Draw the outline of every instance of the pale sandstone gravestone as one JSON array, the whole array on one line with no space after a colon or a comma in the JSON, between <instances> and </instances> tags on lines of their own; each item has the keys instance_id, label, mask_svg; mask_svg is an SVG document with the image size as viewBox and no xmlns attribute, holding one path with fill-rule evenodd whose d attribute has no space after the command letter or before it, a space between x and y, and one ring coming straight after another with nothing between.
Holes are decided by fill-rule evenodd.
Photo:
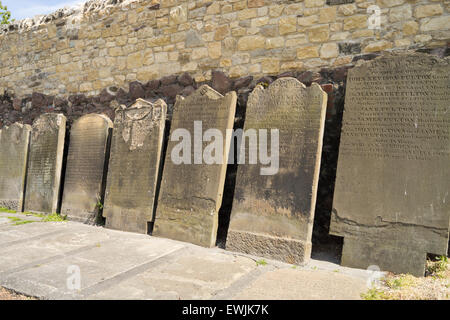
<instances>
[{"instance_id":1,"label":"pale sandstone gravestone","mask_svg":"<svg viewBox=\"0 0 450 320\"><path fill-rule=\"evenodd\" d=\"M155 197L160 170L161 157L163 145L167 107L165 102L160 99L153 103L138 98L135 103L129 107L123 106L117 108L114 123L114 130L111 145L111 153L108 174L103 215L106 219L106 227L114 229L147 234L152 230L148 230L148 223L153 221Z\"/></svg>"},{"instance_id":2,"label":"pale sandstone gravestone","mask_svg":"<svg viewBox=\"0 0 450 320\"><path fill-rule=\"evenodd\" d=\"M447 254L449 232L450 198L450 104L449 94L450 76L449 58L441 59L424 54L390 54L355 67L348 72L344 113L330 233L344 237L342 265L366 269L371 265L396 273L408 273L418 276L424 276L427 253L442 255Z\"/></svg>"},{"instance_id":3,"label":"pale sandstone gravestone","mask_svg":"<svg viewBox=\"0 0 450 320\"><path fill-rule=\"evenodd\" d=\"M0 207L18 211L22 211L23 207L23 200L25 188L25 183L30 134L32 126L15 123L10 126L3 127L0 131Z\"/></svg>"},{"instance_id":4,"label":"pale sandstone gravestone","mask_svg":"<svg viewBox=\"0 0 450 320\"><path fill-rule=\"evenodd\" d=\"M29 211L52 214L57 212L59 203L60 188L66 128L66 117L62 114L48 113L50 114L44 114L34 121L32 128L29 155L25 196L24 211Z\"/></svg>"},{"instance_id":5,"label":"pale sandstone gravestone","mask_svg":"<svg viewBox=\"0 0 450 320\"><path fill-rule=\"evenodd\" d=\"M172 140L174 131L178 129L184 129L189 133L192 144L180 137L179 141L169 141L165 158L163 173L154 227L153 235L184 241L207 247L215 246L218 224L218 212L221 206L229 151L230 145L226 138L226 130L233 128L237 97L235 92L230 92L223 96L208 86L204 85L186 98L178 96L174 107L170 135ZM202 159L202 151L213 142L202 142L202 134L209 129L219 130L223 138L223 143L219 143L223 149L222 154L218 154L220 160L210 164ZM191 164L183 163L177 164L172 157L172 153L186 155ZM186 143L192 146L185 150L186 154L177 151L181 143ZM201 121L202 132L194 132L194 121Z\"/></svg>"},{"instance_id":6,"label":"pale sandstone gravestone","mask_svg":"<svg viewBox=\"0 0 450 320\"><path fill-rule=\"evenodd\" d=\"M314 83L308 88L295 78L281 78L272 83L267 89L257 86L248 98L244 131L267 129L267 154L273 153L271 146L274 142L269 134L273 130L279 130L279 170L269 175L262 175L261 168L269 167L259 161L252 165L249 160L250 148L246 148L246 164L239 164L237 173L235 190L226 245L227 250L242 252L297 264L305 264L311 257L311 241L321 156L327 99L327 95L318 84ZM242 143L248 144L249 139ZM260 144L258 150L260 155Z\"/></svg>"},{"instance_id":7,"label":"pale sandstone gravestone","mask_svg":"<svg viewBox=\"0 0 450 320\"><path fill-rule=\"evenodd\" d=\"M69 220L77 221L89 224L93 224L97 222L102 207L104 187L104 174L105 164L107 164L109 136L113 125L112 121L106 116L98 114L88 114L81 117L73 123L71 128L64 184L64 188L62 201L61 214L66 215Z\"/></svg>"}]
</instances>

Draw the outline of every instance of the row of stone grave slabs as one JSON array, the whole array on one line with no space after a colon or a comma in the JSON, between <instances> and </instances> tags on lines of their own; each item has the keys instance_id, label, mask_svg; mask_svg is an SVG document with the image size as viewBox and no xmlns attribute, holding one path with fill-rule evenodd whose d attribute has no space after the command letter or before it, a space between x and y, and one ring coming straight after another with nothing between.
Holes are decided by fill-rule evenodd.
<instances>
[{"instance_id":1,"label":"row of stone grave slabs","mask_svg":"<svg viewBox=\"0 0 450 320\"><path fill-rule=\"evenodd\" d=\"M385 270L423 275L426 253L445 254L447 250L450 206L446 200L449 189L448 157L449 153L448 73L448 59L440 60L430 56L418 54L406 56L385 56L352 69L349 73L334 205L330 233L345 237L342 264L362 268L375 265ZM281 78L265 89L258 85L249 98L245 129L279 129L280 142L279 166L275 175L261 174L263 165L249 165L247 153L245 164L239 166L227 245L228 249L270 257L293 263L305 263L309 257L323 132L326 95L317 84L306 88L295 79ZM161 156L166 107L162 101L152 104L140 101L130 109L117 110L117 128L114 132L104 216L108 227L147 233L147 223L152 221ZM214 245L227 163L207 165L195 162L199 155L195 148L188 153L195 165L175 164L170 157L177 144L169 140L163 172L153 235L191 242L209 247ZM31 142L29 175L25 197L25 208L44 212L57 207L57 167L61 165L61 141L64 137L65 120L62 115L46 115L33 125ZM237 96L232 92L223 96L207 86L203 86L187 98L179 98L174 108L171 130L184 129L195 135L194 121L202 121L203 129L217 128L223 133L232 128ZM97 135L98 144L92 145L98 153L88 174L96 170L95 185L88 195L90 206L96 204L102 188L107 139L111 123L102 119L104 125ZM131 184L125 180L141 168L150 172L142 188L134 191L145 216L134 213L126 201L115 202L114 195L126 193ZM80 153L84 143L92 143L92 139L83 140L74 135L73 160ZM139 158L139 148L144 148L148 140L155 156L151 159ZM227 159L229 145L224 145L223 156ZM41 193L44 180L49 183L46 192ZM81 187L82 174L74 179ZM28 197L34 201L34 206L26 204ZM139 165L133 166L126 162L136 160ZM42 129L48 127L51 134L45 134ZM69 147L68 165L72 154ZM88 124L86 130L96 127ZM91 206L88 213L95 214ZM78 162L83 169L87 165ZM121 169L129 174L121 175ZM53 154L46 158L45 152Z\"/></svg>"},{"instance_id":2,"label":"row of stone grave slabs","mask_svg":"<svg viewBox=\"0 0 450 320\"><path fill-rule=\"evenodd\" d=\"M277 248L267 253L258 250L258 244L251 250L240 248L230 235L230 249L254 253L300 263L309 257L311 246L311 232L320 158L326 96L317 84L307 89L295 78L283 78L270 85L265 98L262 86L255 90L249 108L265 100L265 106L250 113L265 115L260 119L249 120L249 129L262 129L273 119L271 128L281 129L282 150L281 169L283 176L269 175L263 184L267 191L272 183L274 189L279 188L287 177L294 176L288 183L284 199L274 192L269 198L274 198L269 205L273 208L260 216L255 210L252 219L258 226L258 220L272 219L273 230L257 230L262 236L261 242L270 242L274 235L282 242L291 241L283 235L296 236L287 251L277 254ZM117 109L116 126L112 139L112 146L104 212L107 227L147 233L147 222L151 223L163 141L166 107L163 101L152 104L141 100L129 108ZM191 148L190 155L195 164L175 164L170 158L177 143L169 141L159 199L154 235L178 239L209 247L215 245L218 222L218 211L221 206L230 141L224 140L222 163L204 165L202 156L197 164L198 150ZM105 116L90 114L77 119L71 128L61 212L72 220L93 223L97 216L102 199L108 139L112 123ZM26 210L51 213L57 210L61 174L65 127L65 117L58 114L47 114L33 124ZM219 129L223 137L233 127L237 97L234 91L224 96L207 86L203 86L190 96L176 100L172 122L172 131L182 128L194 134L194 121L201 121L203 131L210 129ZM300 194L298 201L285 209L294 218L277 221L277 204L295 198ZM255 230L241 230L233 217L233 234L242 233L252 234ZM250 174L260 178L262 168L258 164ZM308 146L312 146L298 160L295 154ZM289 120L289 115L295 115L295 121ZM242 219L240 211L237 215L237 220ZM298 126L288 126L292 121ZM148 176L144 177L141 172L147 172ZM265 190L261 189L256 198ZM300 226L299 230L288 233ZM142 155L151 154L151 158Z\"/></svg>"}]
</instances>

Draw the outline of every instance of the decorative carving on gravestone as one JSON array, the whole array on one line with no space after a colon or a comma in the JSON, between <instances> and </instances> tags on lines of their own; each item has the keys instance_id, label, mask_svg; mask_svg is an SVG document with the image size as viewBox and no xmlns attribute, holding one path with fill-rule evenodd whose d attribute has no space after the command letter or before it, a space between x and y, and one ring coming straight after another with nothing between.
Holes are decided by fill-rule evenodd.
<instances>
[{"instance_id":1,"label":"decorative carving on gravestone","mask_svg":"<svg viewBox=\"0 0 450 320\"><path fill-rule=\"evenodd\" d=\"M148 223L153 221L153 215L157 184L160 171L161 156L163 145L167 105L161 98L153 103L141 99L137 99L135 103L129 107L124 106L117 108L114 123L114 130L111 145L111 151L103 215L106 219L106 227L120 230L143 233L152 231L147 229Z\"/></svg>"},{"instance_id":2,"label":"decorative carving on gravestone","mask_svg":"<svg viewBox=\"0 0 450 320\"><path fill-rule=\"evenodd\" d=\"M174 107L171 128L170 139L167 149L154 227L153 235L189 242L207 247L215 246L218 223L218 212L221 205L230 144L226 137L226 130L233 128L234 119L237 97L235 92L230 92L223 96L208 86L204 84L192 94L186 98L178 96Z\"/></svg>"},{"instance_id":3,"label":"decorative carving on gravestone","mask_svg":"<svg viewBox=\"0 0 450 320\"><path fill-rule=\"evenodd\" d=\"M246 143L246 136L251 141L250 134L252 130L257 130L259 142L267 138L267 148L260 143L256 146L250 146L245 152L245 164L239 164L236 179L236 185L226 245L227 250L243 252L284 261L289 263L302 264L309 260L311 252L311 240L323 138L327 96L318 84L314 83L307 88L295 78L281 78L272 83L267 89L257 86L248 99L242 146ZM249 159L252 152L256 155L269 154L274 159L278 159L278 168L267 174L263 170L269 166L262 163L262 158L255 164Z\"/></svg>"},{"instance_id":4,"label":"decorative carving on gravestone","mask_svg":"<svg viewBox=\"0 0 450 320\"><path fill-rule=\"evenodd\" d=\"M28 152L31 126L15 123L8 127L4 127L0 132L0 207L4 207L13 210L22 211L23 207L23 198L24 194Z\"/></svg>"},{"instance_id":5,"label":"decorative carving on gravestone","mask_svg":"<svg viewBox=\"0 0 450 320\"><path fill-rule=\"evenodd\" d=\"M59 205L59 199L62 167L66 126L66 117L62 114L49 113L42 115L34 121L32 127L27 174L24 209L26 211L31 211L43 213L56 213Z\"/></svg>"},{"instance_id":6,"label":"decorative carving on gravestone","mask_svg":"<svg viewBox=\"0 0 450 320\"><path fill-rule=\"evenodd\" d=\"M109 136L113 124L110 119L106 116L98 114L88 114L81 117L73 123L71 129L66 167L61 212L62 215L67 215L68 219L71 220L92 224L96 223L102 208L105 179L106 174L104 173L109 151Z\"/></svg>"},{"instance_id":7,"label":"decorative carving on gravestone","mask_svg":"<svg viewBox=\"0 0 450 320\"><path fill-rule=\"evenodd\" d=\"M344 237L342 264L349 267L366 268L374 264L381 269L397 273L408 273L418 276L424 276L427 253L446 255L448 246L450 206L450 120L449 95L450 75L449 58L443 59L424 54L387 54L372 61L358 65L348 72L344 113L330 233Z\"/></svg>"}]
</instances>

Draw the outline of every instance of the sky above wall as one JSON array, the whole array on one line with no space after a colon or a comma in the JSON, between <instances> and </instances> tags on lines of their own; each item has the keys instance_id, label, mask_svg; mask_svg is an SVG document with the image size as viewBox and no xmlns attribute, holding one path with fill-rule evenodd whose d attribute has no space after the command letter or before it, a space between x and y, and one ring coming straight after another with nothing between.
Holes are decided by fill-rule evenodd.
<instances>
[{"instance_id":1,"label":"sky above wall","mask_svg":"<svg viewBox=\"0 0 450 320\"><path fill-rule=\"evenodd\" d=\"M2 4L7 6L9 11L11 11L12 19L20 20L26 18L30 18L36 15L43 14L47 14L55 11L66 6L73 6L80 3L86 2L86 0L0 0Z\"/></svg>"}]
</instances>

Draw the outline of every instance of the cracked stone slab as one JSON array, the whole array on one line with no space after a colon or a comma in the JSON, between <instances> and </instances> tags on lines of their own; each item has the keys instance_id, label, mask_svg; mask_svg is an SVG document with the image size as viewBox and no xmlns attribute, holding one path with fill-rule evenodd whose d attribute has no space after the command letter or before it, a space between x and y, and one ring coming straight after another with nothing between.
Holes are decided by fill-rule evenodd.
<instances>
[{"instance_id":1,"label":"cracked stone slab","mask_svg":"<svg viewBox=\"0 0 450 320\"><path fill-rule=\"evenodd\" d=\"M450 58L441 59L425 54L387 54L369 62L362 63L350 70L348 76L340 147L330 233L344 237L342 265L364 269L376 265L382 270L424 276L427 253L445 255L448 249L450 214L450 119L448 89L450 81Z\"/></svg>"}]
</instances>

